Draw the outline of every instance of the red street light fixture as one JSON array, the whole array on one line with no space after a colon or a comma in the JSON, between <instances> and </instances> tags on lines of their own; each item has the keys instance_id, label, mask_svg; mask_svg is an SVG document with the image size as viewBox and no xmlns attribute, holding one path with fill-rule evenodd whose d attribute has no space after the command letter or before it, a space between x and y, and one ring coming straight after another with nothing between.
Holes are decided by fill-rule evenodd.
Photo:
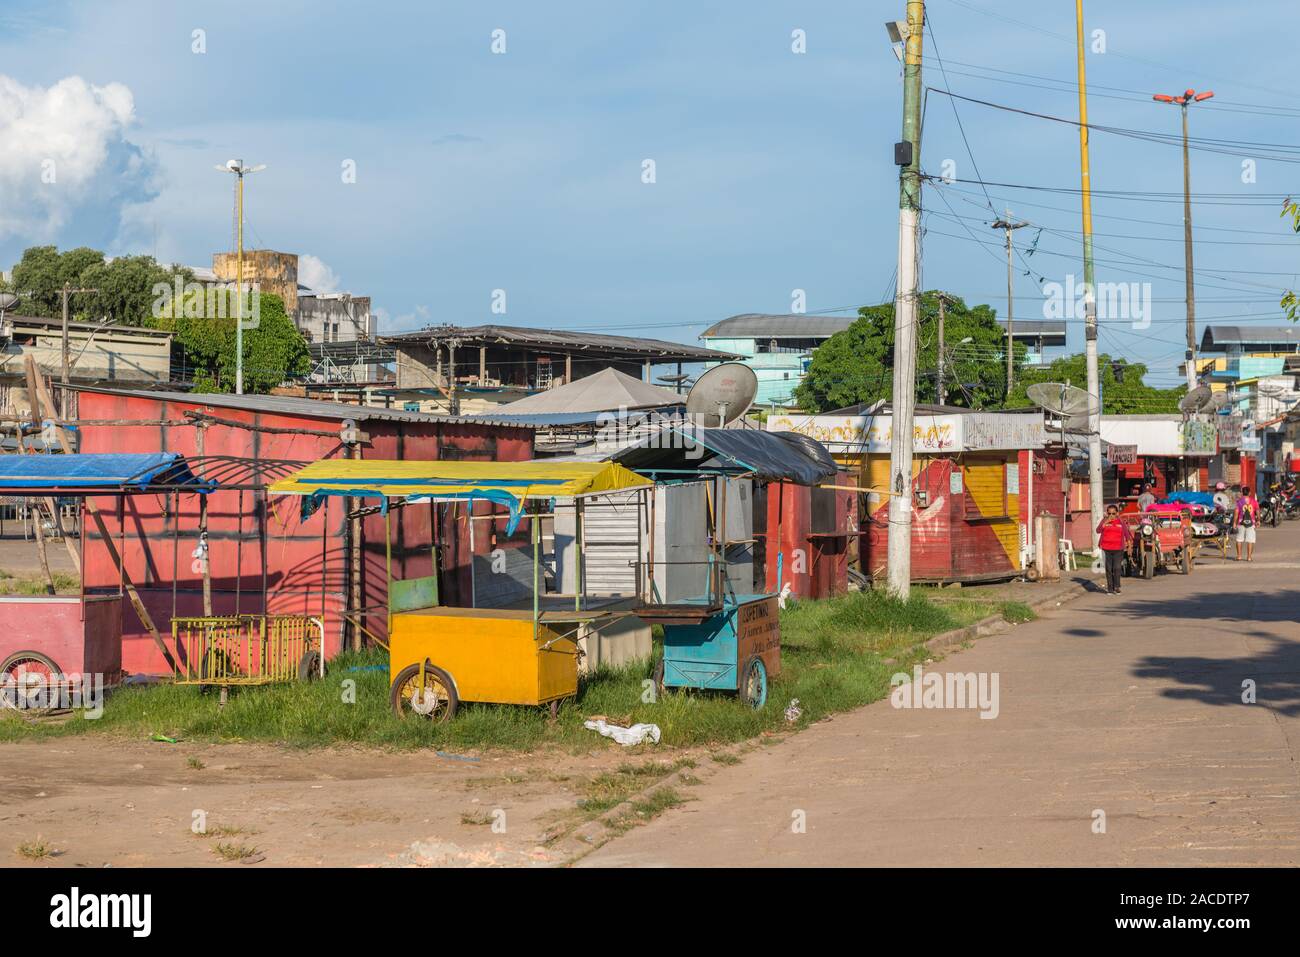
<instances>
[{"instance_id":1,"label":"red street light fixture","mask_svg":"<svg viewBox=\"0 0 1300 957\"><path fill-rule=\"evenodd\" d=\"M1190 199L1190 174L1188 152L1188 129L1187 108L1189 104L1204 101L1214 96L1213 91L1198 92L1189 88L1180 95L1154 94L1153 100L1164 103L1180 105L1182 116L1184 203L1185 275L1186 293L1186 329L1187 341L1185 355L1185 369L1189 390L1195 388L1197 383L1195 356L1196 345L1195 326L1194 279Z\"/></svg>"}]
</instances>

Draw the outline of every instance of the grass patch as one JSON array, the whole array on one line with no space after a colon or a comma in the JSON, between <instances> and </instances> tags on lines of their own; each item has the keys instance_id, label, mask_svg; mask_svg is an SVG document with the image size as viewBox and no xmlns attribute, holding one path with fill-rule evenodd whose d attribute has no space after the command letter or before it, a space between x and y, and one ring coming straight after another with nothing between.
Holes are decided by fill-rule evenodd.
<instances>
[{"instance_id":1,"label":"grass patch","mask_svg":"<svg viewBox=\"0 0 1300 957\"><path fill-rule=\"evenodd\" d=\"M204 838L220 837L225 838L237 837L241 835L251 835L257 833L257 831L232 825L217 825L200 832L196 832L196 836Z\"/></svg>"},{"instance_id":2,"label":"grass patch","mask_svg":"<svg viewBox=\"0 0 1300 957\"><path fill-rule=\"evenodd\" d=\"M646 823L665 811L683 804L685 800L677 790L671 787L662 787L652 792L643 799L631 803L628 811L605 823L611 830L622 832Z\"/></svg>"},{"instance_id":3,"label":"grass patch","mask_svg":"<svg viewBox=\"0 0 1300 957\"><path fill-rule=\"evenodd\" d=\"M719 752L712 755L711 758L714 762L724 766L732 766L740 763L741 759L737 756L728 752Z\"/></svg>"},{"instance_id":4,"label":"grass patch","mask_svg":"<svg viewBox=\"0 0 1300 957\"><path fill-rule=\"evenodd\" d=\"M54 847L38 835L35 840L19 843L15 849L18 856L28 860L41 860L53 857Z\"/></svg>"},{"instance_id":5,"label":"grass patch","mask_svg":"<svg viewBox=\"0 0 1300 957\"><path fill-rule=\"evenodd\" d=\"M226 861L233 862L246 860L258 854L258 849L254 846L230 842L219 842L211 848L216 855Z\"/></svg>"},{"instance_id":6,"label":"grass patch","mask_svg":"<svg viewBox=\"0 0 1300 957\"><path fill-rule=\"evenodd\" d=\"M1038 616L1028 604L1016 601L1003 601L1000 606L1001 615L1006 621L1014 624L1025 623L1035 620Z\"/></svg>"},{"instance_id":7,"label":"grass patch","mask_svg":"<svg viewBox=\"0 0 1300 957\"><path fill-rule=\"evenodd\" d=\"M766 706L756 712L738 703L733 695L670 690L653 703L642 700L650 662L602 670L581 680L576 701L564 704L553 722L545 708L464 703L454 721L443 724L394 717L389 710L385 651L345 652L332 661L324 681L231 689L226 707L218 708L218 693L187 685L126 686L110 696L98 721L76 719L56 724L0 718L0 741L39 740L88 732L145 741L156 734L189 741L274 742L296 747L355 745L386 748L433 748L457 755L492 749L525 751L553 745L576 751L598 746L615 747L581 726L590 715L603 715L614 724L655 723L662 729L662 744L676 747L725 744L751 739L765 732L791 729L887 696L890 677L926 655L920 644L935 635L997 612L990 603L971 598L935 601L918 590L905 602L878 591L857 592L831 600L798 602L782 613L782 672L772 682ZM793 726L785 722L784 711L792 698L799 698L803 714ZM657 769L614 774L619 782L668 772ZM627 750L629 755L650 753L652 745ZM502 783L523 783L523 778L511 773ZM600 805L606 798L594 793L588 798Z\"/></svg>"},{"instance_id":8,"label":"grass patch","mask_svg":"<svg viewBox=\"0 0 1300 957\"><path fill-rule=\"evenodd\" d=\"M462 824L476 826L487 826L493 824L493 819L492 815L485 811L479 811L472 813L461 813L460 820Z\"/></svg>"},{"instance_id":9,"label":"grass patch","mask_svg":"<svg viewBox=\"0 0 1300 957\"><path fill-rule=\"evenodd\" d=\"M196 770L202 770L206 768L205 763L200 759L194 756L191 756L186 759L186 764L188 768Z\"/></svg>"}]
</instances>

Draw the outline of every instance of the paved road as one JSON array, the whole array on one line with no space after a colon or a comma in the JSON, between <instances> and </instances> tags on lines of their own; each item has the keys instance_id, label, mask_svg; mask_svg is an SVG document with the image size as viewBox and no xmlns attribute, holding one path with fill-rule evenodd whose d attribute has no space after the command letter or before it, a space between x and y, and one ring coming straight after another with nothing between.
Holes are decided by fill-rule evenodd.
<instances>
[{"instance_id":1,"label":"paved road","mask_svg":"<svg viewBox=\"0 0 1300 957\"><path fill-rule=\"evenodd\" d=\"M1152 582L1126 581L1123 595L1088 594L1029 624L987 639L930 667L941 672L998 673L999 707L996 719L981 719L976 710L896 709L887 701L826 721L720 771L691 792L698 799L613 841L581 861L582 866L1095 865L1296 865L1300 856L1300 523L1262 531L1254 564L1208 559L1189 576L1164 575ZM1256 682L1257 704L1241 703L1246 679ZM806 832L793 832L797 813L806 815ZM1097 812L1104 812L1105 833L1094 833Z\"/></svg>"}]
</instances>

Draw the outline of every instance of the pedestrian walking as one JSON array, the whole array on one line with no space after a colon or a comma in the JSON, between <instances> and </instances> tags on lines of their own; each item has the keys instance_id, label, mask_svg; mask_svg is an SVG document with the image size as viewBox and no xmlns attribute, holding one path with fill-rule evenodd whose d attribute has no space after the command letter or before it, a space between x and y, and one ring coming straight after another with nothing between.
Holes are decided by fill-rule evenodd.
<instances>
[{"instance_id":1,"label":"pedestrian walking","mask_svg":"<svg viewBox=\"0 0 1300 957\"><path fill-rule=\"evenodd\" d=\"M1148 483L1143 485L1141 494L1137 497L1137 506L1140 513L1146 512L1156 501L1156 496L1153 491L1151 483Z\"/></svg>"},{"instance_id":2,"label":"pedestrian walking","mask_svg":"<svg viewBox=\"0 0 1300 957\"><path fill-rule=\"evenodd\" d=\"M1118 507L1112 503L1106 507L1106 515L1098 526L1099 544L1104 556L1108 593L1119 595L1121 590L1121 577L1124 553L1132 542L1133 534L1129 525L1120 520Z\"/></svg>"},{"instance_id":3,"label":"pedestrian walking","mask_svg":"<svg viewBox=\"0 0 1300 957\"><path fill-rule=\"evenodd\" d=\"M1234 520L1236 527L1236 559L1241 562L1243 545L1245 545L1245 561L1249 562L1253 561L1253 551L1256 540L1256 529L1259 517L1259 502L1247 485L1242 485L1235 503Z\"/></svg>"}]
</instances>

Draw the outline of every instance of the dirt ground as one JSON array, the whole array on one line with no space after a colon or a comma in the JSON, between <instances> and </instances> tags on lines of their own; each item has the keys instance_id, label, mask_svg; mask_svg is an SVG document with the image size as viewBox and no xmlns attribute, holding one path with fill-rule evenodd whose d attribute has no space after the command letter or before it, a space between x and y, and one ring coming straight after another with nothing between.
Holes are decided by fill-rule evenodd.
<instances>
[{"instance_id":1,"label":"dirt ground","mask_svg":"<svg viewBox=\"0 0 1300 957\"><path fill-rule=\"evenodd\" d=\"M584 780L622 765L662 759L663 755L598 751L576 756L560 753L485 756L475 761L430 752L396 753L357 749L290 750L270 746L112 741L93 735L37 743L0 745L0 866L470 866L548 866L561 856L543 845L553 828L562 831L586 818L577 808ZM40 840L52 845L56 855L37 861L26 860L16 848ZM192 831L200 811L205 815L206 837ZM222 857L218 844L232 857L249 852L243 864Z\"/></svg>"}]
</instances>

